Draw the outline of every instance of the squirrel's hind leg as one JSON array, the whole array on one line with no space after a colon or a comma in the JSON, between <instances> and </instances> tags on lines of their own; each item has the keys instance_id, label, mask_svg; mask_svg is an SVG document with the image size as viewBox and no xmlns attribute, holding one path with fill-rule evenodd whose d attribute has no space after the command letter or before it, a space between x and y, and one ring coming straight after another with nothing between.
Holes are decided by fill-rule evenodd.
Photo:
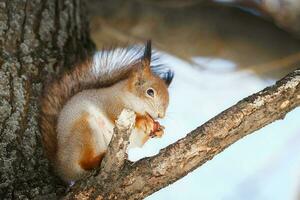
<instances>
[{"instance_id":1,"label":"squirrel's hind leg","mask_svg":"<svg viewBox=\"0 0 300 200\"><path fill-rule=\"evenodd\" d=\"M105 151L98 152L97 150L96 143L93 132L93 130L90 125L90 119L92 116L87 113L84 113L81 117L75 124L73 128L75 133L80 134L81 144L82 142L81 147L82 147L80 153L79 164L83 170L91 170L100 165L101 162L105 154Z\"/></svg>"},{"instance_id":2,"label":"squirrel's hind leg","mask_svg":"<svg viewBox=\"0 0 300 200\"><path fill-rule=\"evenodd\" d=\"M63 151L58 151L58 156L60 168L59 172L64 180L70 181L79 179L87 173L88 171L93 169L100 165L105 154L105 148L101 151L97 147L96 143L96 139L90 124L90 113L86 112L73 122L70 130L69 135L64 142L63 147L64 145Z\"/></svg>"}]
</instances>

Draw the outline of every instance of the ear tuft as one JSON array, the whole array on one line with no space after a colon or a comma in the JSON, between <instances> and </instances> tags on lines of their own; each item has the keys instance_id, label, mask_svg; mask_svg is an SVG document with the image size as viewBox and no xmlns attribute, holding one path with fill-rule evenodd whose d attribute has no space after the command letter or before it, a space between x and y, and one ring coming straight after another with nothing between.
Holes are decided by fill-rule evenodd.
<instances>
[{"instance_id":1,"label":"ear tuft","mask_svg":"<svg viewBox=\"0 0 300 200\"><path fill-rule=\"evenodd\" d=\"M158 64L160 65L152 65L151 67L151 71L162 79L166 84L168 86L170 85L174 77L174 71L162 64Z\"/></svg>"},{"instance_id":2,"label":"ear tuft","mask_svg":"<svg viewBox=\"0 0 300 200\"><path fill-rule=\"evenodd\" d=\"M165 82L168 87L171 83L174 77L174 72L171 70L168 71L162 75L162 78Z\"/></svg>"},{"instance_id":3,"label":"ear tuft","mask_svg":"<svg viewBox=\"0 0 300 200\"><path fill-rule=\"evenodd\" d=\"M143 57L143 61L147 61L145 62L149 64L147 65L149 65L151 61L152 51L152 47L150 46L152 46L151 42L152 44L151 40L147 40L146 44L145 45L144 53Z\"/></svg>"}]
</instances>

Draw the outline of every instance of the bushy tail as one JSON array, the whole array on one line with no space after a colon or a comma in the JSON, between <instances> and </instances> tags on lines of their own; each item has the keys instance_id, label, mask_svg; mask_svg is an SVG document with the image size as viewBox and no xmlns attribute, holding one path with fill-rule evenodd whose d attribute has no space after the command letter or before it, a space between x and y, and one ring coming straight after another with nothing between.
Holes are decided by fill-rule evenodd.
<instances>
[{"instance_id":1,"label":"bushy tail","mask_svg":"<svg viewBox=\"0 0 300 200\"><path fill-rule=\"evenodd\" d=\"M42 133L42 139L43 145L46 155L51 161L55 161L56 157L57 147L57 136L56 127L59 114L67 100L71 98L75 94L83 89L89 85L87 81L90 78L89 67L92 63L92 60L88 60L76 67L70 72L65 74L59 79L56 80L50 84L45 86L45 87L41 102L41 111L40 126Z\"/></svg>"}]
</instances>

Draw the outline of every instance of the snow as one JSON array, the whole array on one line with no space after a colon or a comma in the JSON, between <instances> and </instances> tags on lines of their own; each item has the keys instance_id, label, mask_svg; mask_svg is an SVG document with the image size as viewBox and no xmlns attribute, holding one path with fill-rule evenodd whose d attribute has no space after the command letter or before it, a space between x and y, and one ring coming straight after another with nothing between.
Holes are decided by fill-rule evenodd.
<instances>
[{"instance_id":1,"label":"snow","mask_svg":"<svg viewBox=\"0 0 300 200\"><path fill-rule=\"evenodd\" d=\"M146 198L146 200L164 200L169 199L176 200L183 199L196 200L200 199L211 200L245 200L249 199L262 200L291 200L297 197L297 190L300 186L299 180L300 170L300 127L299 123L300 109L298 108L288 114L284 120L278 121L240 140L206 163L180 180ZM184 61L164 53L161 60L175 70L175 78L170 87L170 104L166 118L160 122L166 127L165 134L162 139L153 139L145 144L144 148L129 150L129 160L137 160L143 157L155 155L161 149L183 137L189 132L232 105L241 99L262 89L274 83L276 80L266 80L259 77L250 71L236 71L234 63L226 60L198 57L193 60L198 64L204 67L199 69Z\"/></svg>"}]
</instances>

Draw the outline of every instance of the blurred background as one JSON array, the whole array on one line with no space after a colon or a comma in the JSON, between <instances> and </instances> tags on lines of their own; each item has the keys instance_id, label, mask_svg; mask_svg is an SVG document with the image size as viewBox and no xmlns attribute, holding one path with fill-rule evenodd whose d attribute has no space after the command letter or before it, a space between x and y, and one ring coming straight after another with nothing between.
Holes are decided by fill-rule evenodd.
<instances>
[{"instance_id":1,"label":"blurred background","mask_svg":"<svg viewBox=\"0 0 300 200\"><path fill-rule=\"evenodd\" d=\"M129 152L130 159L134 161L143 157L157 154L160 149L184 137L187 133L245 97L275 83L279 79L300 66L300 0L294 0L179 0L91 0L95 2L87 4L91 17L91 31L92 37L98 49L113 45L122 46L143 42L147 39L152 39L155 50L161 54L160 62L172 68L175 72L175 77L170 89L170 105L166 119L161 122L166 128L166 133L162 139L153 139L141 149L134 149ZM213 159L175 183L149 196L147 200L180 200L184 199L195 200L201 199L210 200L291 200L300 199L300 109L298 108L288 114L284 120L278 121L242 139L228 148Z\"/></svg>"}]
</instances>

